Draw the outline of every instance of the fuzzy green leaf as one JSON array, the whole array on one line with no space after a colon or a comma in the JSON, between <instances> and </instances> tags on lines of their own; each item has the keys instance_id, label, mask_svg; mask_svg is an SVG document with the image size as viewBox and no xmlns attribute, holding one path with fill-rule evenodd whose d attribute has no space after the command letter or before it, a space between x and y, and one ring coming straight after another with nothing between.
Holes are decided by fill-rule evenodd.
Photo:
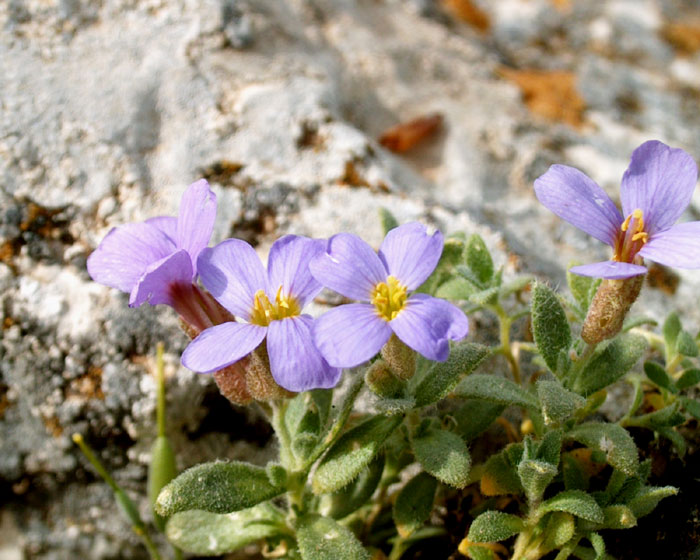
<instances>
[{"instance_id":1,"label":"fuzzy green leaf","mask_svg":"<svg viewBox=\"0 0 700 560\"><path fill-rule=\"evenodd\" d=\"M596 555L594 560L606 560L606 548L605 543L602 537L597 533L591 533L586 536L592 545Z\"/></svg>"},{"instance_id":2,"label":"fuzzy green leaf","mask_svg":"<svg viewBox=\"0 0 700 560\"><path fill-rule=\"evenodd\" d=\"M435 292L435 296L443 299L467 301L477 290L466 279L457 276L447 280L439 286Z\"/></svg>"},{"instance_id":3,"label":"fuzzy green leaf","mask_svg":"<svg viewBox=\"0 0 700 560\"><path fill-rule=\"evenodd\" d=\"M592 287L597 283L595 278L583 276L572 273L569 269L581 263L570 263L567 270L567 283L574 299L579 306L584 315L586 313L591 302L594 291Z\"/></svg>"},{"instance_id":4,"label":"fuzzy green leaf","mask_svg":"<svg viewBox=\"0 0 700 560\"><path fill-rule=\"evenodd\" d=\"M429 429L412 439L412 446L416 458L426 471L445 484L458 488L462 488L468 483L471 464L471 458L465 443L457 434L443 430Z\"/></svg>"},{"instance_id":5,"label":"fuzzy green leaf","mask_svg":"<svg viewBox=\"0 0 700 560\"><path fill-rule=\"evenodd\" d=\"M470 268L481 285L485 287L489 285L493 277L494 271L494 267L492 259L488 249L482 238L477 233L470 236L467 242L465 254L467 266Z\"/></svg>"},{"instance_id":6,"label":"fuzzy green leaf","mask_svg":"<svg viewBox=\"0 0 700 560\"><path fill-rule=\"evenodd\" d=\"M276 486L272 484L265 469L243 462L226 462L222 461L201 464L186 470L162 489L155 506L158 513L166 517L178 512L190 510L200 510L215 513L229 513L248 508L274 497L286 491L283 486Z\"/></svg>"},{"instance_id":7,"label":"fuzzy green leaf","mask_svg":"<svg viewBox=\"0 0 700 560\"><path fill-rule=\"evenodd\" d=\"M316 470L312 483L312 487L315 494L321 494L338 490L351 482L369 463L379 450L384 441L402 423L402 417L396 416L388 418L381 416L375 416L343 434L323 458Z\"/></svg>"},{"instance_id":8,"label":"fuzzy green leaf","mask_svg":"<svg viewBox=\"0 0 700 560\"><path fill-rule=\"evenodd\" d=\"M455 276L458 266L462 267L461 263L464 258L465 245L463 239L449 238L445 240L442 254L438 263L435 269L429 278L418 288L418 292L434 294L439 287L451 278Z\"/></svg>"},{"instance_id":9,"label":"fuzzy green leaf","mask_svg":"<svg viewBox=\"0 0 700 560\"><path fill-rule=\"evenodd\" d=\"M503 412L505 405L477 399L468 399L463 401L461 405L452 415L457 424L456 430L463 439L469 441L475 438L487 429L499 415Z\"/></svg>"},{"instance_id":10,"label":"fuzzy green leaf","mask_svg":"<svg viewBox=\"0 0 700 560\"><path fill-rule=\"evenodd\" d=\"M678 334L676 341L676 349L678 353L684 356L692 357L696 357L698 354L698 346L692 336L685 330L681 330Z\"/></svg>"},{"instance_id":11,"label":"fuzzy green leaf","mask_svg":"<svg viewBox=\"0 0 700 560\"><path fill-rule=\"evenodd\" d=\"M504 405L516 405L526 407L539 408L537 400L534 395L529 393L515 383L507 379L493 375L487 374L472 374L461 381L459 385L454 389L454 394L459 397L480 399Z\"/></svg>"},{"instance_id":12,"label":"fuzzy green leaf","mask_svg":"<svg viewBox=\"0 0 700 560\"><path fill-rule=\"evenodd\" d=\"M679 392L678 391L670 377L662 366L656 362L646 361L644 364L644 371L647 377L653 382L660 387L675 393Z\"/></svg>"},{"instance_id":13,"label":"fuzzy green leaf","mask_svg":"<svg viewBox=\"0 0 700 560\"><path fill-rule=\"evenodd\" d=\"M167 522L166 533L169 541L180 549L190 553L202 556L216 556L232 552L262 539L277 535L284 524L284 514L268 502L251 508L228 514L218 514L197 510L183 511L172 516Z\"/></svg>"},{"instance_id":14,"label":"fuzzy green leaf","mask_svg":"<svg viewBox=\"0 0 700 560\"><path fill-rule=\"evenodd\" d=\"M370 556L350 530L332 519L315 514L308 514L298 519L296 525L297 540L302 560L369 560Z\"/></svg>"},{"instance_id":15,"label":"fuzzy green leaf","mask_svg":"<svg viewBox=\"0 0 700 560\"><path fill-rule=\"evenodd\" d=\"M399 493L393 507L393 517L400 536L405 538L422 526L429 517L432 511L435 494L438 484L437 480L425 472L421 472L410 480Z\"/></svg>"},{"instance_id":16,"label":"fuzzy green leaf","mask_svg":"<svg viewBox=\"0 0 700 560\"><path fill-rule=\"evenodd\" d=\"M603 511L604 515L604 519L603 524L604 528L617 529L626 529L631 528L637 525L637 518L628 506L619 504L606 507Z\"/></svg>"},{"instance_id":17,"label":"fuzzy green leaf","mask_svg":"<svg viewBox=\"0 0 700 560\"><path fill-rule=\"evenodd\" d=\"M378 485L383 473L385 461L384 453L381 453L375 457L353 482L336 492L322 496L320 511L323 515L337 519L341 519L352 513L365 504L371 497Z\"/></svg>"},{"instance_id":18,"label":"fuzzy green leaf","mask_svg":"<svg viewBox=\"0 0 700 560\"><path fill-rule=\"evenodd\" d=\"M469 540L476 543L491 542L498 542L509 538L525 529L525 524L522 518L517 516L497 511L487 511L476 518L470 527L468 535Z\"/></svg>"},{"instance_id":19,"label":"fuzzy green leaf","mask_svg":"<svg viewBox=\"0 0 700 560\"><path fill-rule=\"evenodd\" d=\"M676 386L679 390L683 390L694 386L700 383L700 369L695 368L691 368L684 371L680 378L676 382Z\"/></svg>"},{"instance_id":20,"label":"fuzzy green leaf","mask_svg":"<svg viewBox=\"0 0 700 560\"><path fill-rule=\"evenodd\" d=\"M534 339L540 354L551 371L557 373L557 364L561 350L567 352L571 345L571 333L565 312L554 291L544 284L538 282L534 284L531 307L532 327Z\"/></svg>"},{"instance_id":21,"label":"fuzzy green leaf","mask_svg":"<svg viewBox=\"0 0 700 560\"><path fill-rule=\"evenodd\" d=\"M522 448L521 444L512 444L501 452L491 456L485 464L480 483L481 493L487 496L492 496L508 494L516 494L523 491L517 471L517 466L521 457L510 457L510 455L517 455L516 450L522 452Z\"/></svg>"},{"instance_id":22,"label":"fuzzy green leaf","mask_svg":"<svg viewBox=\"0 0 700 560\"><path fill-rule=\"evenodd\" d=\"M540 500L546 488L558 473L557 467L545 461L530 459L524 459L518 466L518 473L523 487L529 500L535 502Z\"/></svg>"},{"instance_id":23,"label":"fuzzy green leaf","mask_svg":"<svg viewBox=\"0 0 700 560\"><path fill-rule=\"evenodd\" d=\"M567 438L577 441L592 449L604 453L609 464L630 476L637 476L639 467L637 447L634 441L626 430L619 425L596 422L588 422L575 427L566 434Z\"/></svg>"},{"instance_id":24,"label":"fuzzy green leaf","mask_svg":"<svg viewBox=\"0 0 700 560\"><path fill-rule=\"evenodd\" d=\"M627 502L627 505L635 516L636 518L640 518L652 512L661 500L667 497L678 494L678 489L671 486L664 487L643 487L634 498Z\"/></svg>"},{"instance_id":25,"label":"fuzzy green leaf","mask_svg":"<svg viewBox=\"0 0 700 560\"><path fill-rule=\"evenodd\" d=\"M548 551L556 549L561 547L569 541L573 536L575 532L575 519L571 514L564 512L556 511L549 514L547 518L544 533L544 549Z\"/></svg>"},{"instance_id":26,"label":"fuzzy green leaf","mask_svg":"<svg viewBox=\"0 0 700 560\"><path fill-rule=\"evenodd\" d=\"M685 397L681 396L680 401L685 411L692 415L696 419L700 420L700 402L692 398Z\"/></svg>"},{"instance_id":27,"label":"fuzzy green leaf","mask_svg":"<svg viewBox=\"0 0 700 560\"><path fill-rule=\"evenodd\" d=\"M580 394L589 395L612 384L626 374L637 362L647 348L646 340L641 336L633 334L625 334L618 337L608 344L602 351L595 355L585 367L574 384L574 390Z\"/></svg>"},{"instance_id":28,"label":"fuzzy green leaf","mask_svg":"<svg viewBox=\"0 0 700 560\"><path fill-rule=\"evenodd\" d=\"M580 490L566 490L547 500L540 505L539 509L542 513L554 511L561 511L566 512L591 522L600 523L604 522L604 514L602 509L591 495Z\"/></svg>"},{"instance_id":29,"label":"fuzzy green leaf","mask_svg":"<svg viewBox=\"0 0 700 560\"><path fill-rule=\"evenodd\" d=\"M537 383L537 392L541 407L543 416L546 424L550 425L562 422L567 419L577 410L583 407L586 401L583 397L564 388L559 381L547 380L542 380Z\"/></svg>"},{"instance_id":30,"label":"fuzzy green leaf","mask_svg":"<svg viewBox=\"0 0 700 560\"><path fill-rule=\"evenodd\" d=\"M391 212L387 209L383 207L379 207L379 212L380 220L383 231L385 235L390 231L395 228L399 226L399 224L397 220Z\"/></svg>"},{"instance_id":31,"label":"fuzzy green leaf","mask_svg":"<svg viewBox=\"0 0 700 560\"><path fill-rule=\"evenodd\" d=\"M673 312L669 314L662 327L662 331L666 346L667 352L667 357L675 352L677 339L682 327L677 312Z\"/></svg>"},{"instance_id":32,"label":"fuzzy green leaf","mask_svg":"<svg viewBox=\"0 0 700 560\"><path fill-rule=\"evenodd\" d=\"M420 407L435 403L448 395L459 381L461 377L470 373L490 354L490 350L484 346L469 342L465 342L453 347L447 361L434 364L415 389L416 406Z\"/></svg>"}]
</instances>

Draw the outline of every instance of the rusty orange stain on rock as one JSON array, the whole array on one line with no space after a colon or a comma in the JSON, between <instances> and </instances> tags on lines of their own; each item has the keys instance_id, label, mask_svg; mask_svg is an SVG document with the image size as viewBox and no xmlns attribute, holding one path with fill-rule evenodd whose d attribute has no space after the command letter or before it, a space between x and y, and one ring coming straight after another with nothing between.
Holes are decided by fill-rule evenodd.
<instances>
[{"instance_id":1,"label":"rusty orange stain on rock","mask_svg":"<svg viewBox=\"0 0 700 560\"><path fill-rule=\"evenodd\" d=\"M490 29L490 19L487 13L480 8L471 0L442 0L443 7L454 17L470 25L480 31L485 32Z\"/></svg>"},{"instance_id":2,"label":"rusty orange stain on rock","mask_svg":"<svg viewBox=\"0 0 700 560\"><path fill-rule=\"evenodd\" d=\"M441 129L443 121L442 115L438 113L425 115L397 125L386 130L379 138L379 143L386 148L396 153L402 153L408 151L421 142L435 134Z\"/></svg>"}]
</instances>

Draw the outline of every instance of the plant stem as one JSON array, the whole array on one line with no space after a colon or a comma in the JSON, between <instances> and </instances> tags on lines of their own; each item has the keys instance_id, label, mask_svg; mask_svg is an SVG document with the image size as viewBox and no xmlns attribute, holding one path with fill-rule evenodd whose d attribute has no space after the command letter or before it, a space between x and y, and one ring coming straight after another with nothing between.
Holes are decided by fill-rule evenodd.
<instances>
[{"instance_id":1,"label":"plant stem","mask_svg":"<svg viewBox=\"0 0 700 560\"><path fill-rule=\"evenodd\" d=\"M592 344L586 343L586 346L581 354L574 362L567 376L565 385L569 388L574 387L583 369L593 355L598 344Z\"/></svg>"},{"instance_id":2,"label":"plant stem","mask_svg":"<svg viewBox=\"0 0 700 560\"><path fill-rule=\"evenodd\" d=\"M501 346L498 348L497 352L502 354L506 359L510 366L514 381L519 385L521 384L521 375L519 363L513 352L510 340L510 329L512 325L512 320L505 311L501 305L497 304L490 306L492 310L497 316L499 320Z\"/></svg>"},{"instance_id":3,"label":"plant stem","mask_svg":"<svg viewBox=\"0 0 700 560\"><path fill-rule=\"evenodd\" d=\"M165 409L166 405L165 390L164 363L164 346L163 342L158 342L156 348L157 356L156 354L157 392L157 401L156 408L158 437L162 437L165 436L166 430L166 418Z\"/></svg>"}]
</instances>

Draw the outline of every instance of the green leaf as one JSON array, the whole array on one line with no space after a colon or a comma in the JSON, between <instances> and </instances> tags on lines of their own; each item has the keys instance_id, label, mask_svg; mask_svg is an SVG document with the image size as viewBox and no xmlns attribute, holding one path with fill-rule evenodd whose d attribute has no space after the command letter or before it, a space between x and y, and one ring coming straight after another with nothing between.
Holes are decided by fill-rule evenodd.
<instances>
[{"instance_id":1,"label":"green leaf","mask_svg":"<svg viewBox=\"0 0 700 560\"><path fill-rule=\"evenodd\" d=\"M700 402L692 398L685 397L681 396L680 401L685 411L692 415L696 419L700 420Z\"/></svg>"},{"instance_id":2,"label":"green leaf","mask_svg":"<svg viewBox=\"0 0 700 560\"><path fill-rule=\"evenodd\" d=\"M502 541L512 536L525 530L525 524L522 518L517 516L497 511L487 511L478 516L473 522L469 529L468 538L471 541L477 543Z\"/></svg>"},{"instance_id":3,"label":"green leaf","mask_svg":"<svg viewBox=\"0 0 700 560\"><path fill-rule=\"evenodd\" d=\"M438 484L437 480L425 472L421 472L410 480L399 493L393 507L393 517L400 536L405 538L422 526L429 517L432 511L435 494Z\"/></svg>"},{"instance_id":4,"label":"green leaf","mask_svg":"<svg viewBox=\"0 0 700 560\"><path fill-rule=\"evenodd\" d=\"M472 560L500 560L500 556L490 549L476 544L467 544L466 549L462 553ZM460 547L460 551L462 550Z\"/></svg>"},{"instance_id":5,"label":"green leaf","mask_svg":"<svg viewBox=\"0 0 700 560\"><path fill-rule=\"evenodd\" d=\"M485 287L489 285L493 277L494 271L493 261L484 241L477 233L470 236L467 242L465 254L467 266L470 268L481 285Z\"/></svg>"},{"instance_id":6,"label":"green leaf","mask_svg":"<svg viewBox=\"0 0 700 560\"><path fill-rule=\"evenodd\" d=\"M649 379L658 386L674 393L678 393L678 390L670 377L662 366L656 362L646 361L644 364L644 372Z\"/></svg>"},{"instance_id":7,"label":"green leaf","mask_svg":"<svg viewBox=\"0 0 700 560\"><path fill-rule=\"evenodd\" d=\"M428 429L422 434L412 439L412 446L416 458L426 471L445 484L458 488L462 488L468 483L471 460L469 452L465 443L458 435L444 430Z\"/></svg>"},{"instance_id":8,"label":"green leaf","mask_svg":"<svg viewBox=\"0 0 700 560\"><path fill-rule=\"evenodd\" d=\"M523 487L530 502L536 502L540 500L546 488L558 473L557 467L545 461L530 459L524 459L518 466L518 473Z\"/></svg>"},{"instance_id":9,"label":"green leaf","mask_svg":"<svg viewBox=\"0 0 700 560\"><path fill-rule=\"evenodd\" d=\"M185 471L163 488L156 503L156 511L163 516L169 516L178 512L195 509L215 513L228 513L248 508L281 494L286 490L283 486L276 486L272 484L264 468L241 462L221 462L202 463Z\"/></svg>"},{"instance_id":10,"label":"green leaf","mask_svg":"<svg viewBox=\"0 0 700 560\"><path fill-rule=\"evenodd\" d=\"M504 378L488 374L472 374L461 381L454 391L454 395L465 398L473 398L480 399L504 405L516 405L526 407L539 408L537 399L514 382Z\"/></svg>"},{"instance_id":11,"label":"green leaf","mask_svg":"<svg viewBox=\"0 0 700 560\"><path fill-rule=\"evenodd\" d=\"M486 496L492 496L508 494L517 494L523 491L517 471L517 466L521 460L522 452L522 444L510 444L501 452L491 456L487 461L484 467L480 482L480 491Z\"/></svg>"},{"instance_id":12,"label":"green leaf","mask_svg":"<svg viewBox=\"0 0 700 560\"><path fill-rule=\"evenodd\" d=\"M469 296L469 301L479 306L485 306L493 304L496 302L500 291L500 286L494 286L489 288L475 292Z\"/></svg>"},{"instance_id":13,"label":"green leaf","mask_svg":"<svg viewBox=\"0 0 700 560\"><path fill-rule=\"evenodd\" d=\"M475 287L462 277L454 277L447 280L439 286L435 292L435 296L441 298L449 300L458 300L467 301L476 292Z\"/></svg>"},{"instance_id":14,"label":"green leaf","mask_svg":"<svg viewBox=\"0 0 700 560\"><path fill-rule=\"evenodd\" d=\"M586 536L592 545L596 555L594 560L605 560L606 556L606 550L605 543L602 537L597 533L591 533Z\"/></svg>"},{"instance_id":15,"label":"green leaf","mask_svg":"<svg viewBox=\"0 0 700 560\"><path fill-rule=\"evenodd\" d=\"M167 522L166 531L167 538L173 545L186 552L202 556L212 556L225 554L237 550L262 539L279 535L284 524L284 514L270 503L263 503L251 508L228 514L218 514L197 510L183 511L172 516Z\"/></svg>"},{"instance_id":16,"label":"green leaf","mask_svg":"<svg viewBox=\"0 0 700 560\"><path fill-rule=\"evenodd\" d=\"M296 529L299 551L303 560L369 560L370 556L352 532L332 519L315 514L309 514L297 519Z\"/></svg>"},{"instance_id":17,"label":"green leaf","mask_svg":"<svg viewBox=\"0 0 700 560\"><path fill-rule=\"evenodd\" d=\"M646 340L641 336L633 334L624 334L611 341L601 352L597 353L585 367L574 384L574 390L580 394L589 395L612 384L626 374L637 362L647 348Z\"/></svg>"},{"instance_id":18,"label":"green leaf","mask_svg":"<svg viewBox=\"0 0 700 560\"><path fill-rule=\"evenodd\" d=\"M597 284L597 279L572 273L569 269L581 263L569 263L566 276L569 289L584 315L587 311L595 292L592 288Z\"/></svg>"},{"instance_id":19,"label":"green leaf","mask_svg":"<svg viewBox=\"0 0 700 560\"><path fill-rule=\"evenodd\" d=\"M692 357L696 357L698 354L698 347L692 336L686 330L681 330L678 334L676 341L676 349L678 353L684 356Z\"/></svg>"},{"instance_id":20,"label":"green leaf","mask_svg":"<svg viewBox=\"0 0 700 560\"><path fill-rule=\"evenodd\" d=\"M675 426L679 425L685 422L686 418L678 412L679 404L676 402L664 408L644 415L633 417L632 420L635 426L643 426L652 429L656 429Z\"/></svg>"},{"instance_id":21,"label":"green leaf","mask_svg":"<svg viewBox=\"0 0 700 560\"><path fill-rule=\"evenodd\" d=\"M596 422L588 422L575 427L566 434L567 438L577 441L592 449L605 453L606 461L612 466L630 476L636 476L638 472L638 456L636 444L627 431L619 425Z\"/></svg>"},{"instance_id":22,"label":"green leaf","mask_svg":"<svg viewBox=\"0 0 700 560\"><path fill-rule=\"evenodd\" d=\"M342 435L323 458L317 468L312 483L312 487L315 494L321 494L338 490L351 482L369 463L379 450L384 441L401 423L404 418L396 416L388 418L381 416L375 416Z\"/></svg>"},{"instance_id":23,"label":"green leaf","mask_svg":"<svg viewBox=\"0 0 700 560\"><path fill-rule=\"evenodd\" d=\"M322 429L325 427L329 417L332 404L333 394L333 390L325 389L317 389L309 392L310 393L319 416L319 423Z\"/></svg>"},{"instance_id":24,"label":"green leaf","mask_svg":"<svg viewBox=\"0 0 700 560\"><path fill-rule=\"evenodd\" d=\"M475 438L487 429L499 415L503 412L505 405L477 399L466 399L452 415L457 424L456 430L463 439L469 441Z\"/></svg>"},{"instance_id":25,"label":"green leaf","mask_svg":"<svg viewBox=\"0 0 700 560\"><path fill-rule=\"evenodd\" d=\"M156 438L151 451L151 460L149 464L148 479L148 490L149 500L154 512L154 522L159 531L163 531L165 527L165 519L155 511L155 505L160 492L177 474L174 452L169 440L166 436L160 436Z\"/></svg>"},{"instance_id":26,"label":"green leaf","mask_svg":"<svg viewBox=\"0 0 700 560\"><path fill-rule=\"evenodd\" d=\"M675 354L676 344L678 336L682 328L677 312L671 312L668 316L662 327L662 331L666 346L666 353L667 359Z\"/></svg>"},{"instance_id":27,"label":"green leaf","mask_svg":"<svg viewBox=\"0 0 700 560\"><path fill-rule=\"evenodd\" d=\"M678 489L671 486L663 487L642 487L635 497L628 501L627 505L635 516L636 518L640 518L652 512L661 500L667 497L678 494Z\"/></svg>"},{"instance_id":28,"label":"green leaf","mask_svg":"<svg viewBox=\"0 0 700 560\"><path fill-rule=\"evenodd\" d=\"M545 435L539 443L535 458L539 460L543 460L556 467L559 465L561 448L563 436L561 430L551 430Z\"/></svg>"},{"instance_id":29,"label":"green leaf","mask_svg":"<svg viewBox=\"0 0 700 560\"><path fill-rule=\"evenodd\" d=\"M604 528L617 529L626 529L631 528L637 525L637 518L628 506L619 504L606 507L603 511L604 515L604 519L603 524Z\"/></svg>"},{"instance_id":30,"label":"green leaf","mask_svg":"<svg viewBox=\"0 0 700 560\"><path fill-rule=\"evenodd\" d=\"M560 423L567 419L577 410L583 407L586 401L583 397L564 388L559 381L542 380L537 382L537 392L545 422L548 425Z\"/></svg>"},{"instance_id":31,"label":"green leaf","mask_svg":"<svg viewBox=\"0 0 700 560\"><path fill-rule=\"evenodd\" d=\"M447 361L440 363L435 363L419 383L415 390L416 406L420 407L435 403L448 395L458 382L461 377L470 373L490 354L490 350L484 346L469 342L465 342L453 347Z\"/></svg>"},{"instance_id":32,"label":"green leaf","mask_svg":"<svg viewBox=\"0 0 700 560\"><path fill-rule=\"evenodd\" d=\"M379 209L380 222L385 236L389 231L399 226L399 224L397 220L391 212L387 209L381 206Z\"/></svg>"},{"instance_id":33,"label":"green leaf","mask_svg":"<svg viewBox=\"0 0 700 560\"><path fill-rule=\"evenodd\" d=\"M331 494L326 494L322 497L320 511L323 515L337 519L341 519L357 510L369 500L376 489L381 479L385 463L385 455L380 452L362 471L354 481L338 491Z\"/></svg>"},{"instance_id":34,"label":"green leaf","mask_svg":"<svg viewBox=\"0 0 700 560\"><path fill-rule=\"evenodd\" d=\"M591 522L600 523L604 522L604 512L592 496L589 494L580 490L566 490L542 503L539 507L539 511L542 513L554 511L561 511L566 512Z\"/></svg>"},{"instance_id":35,"label":"green leaf","mask_svg":"<svg viewBox=\"0 0 700 560\"><path fill-rule=\"evenodd\" d=\"M529 276L525 276L521 277L518 277L504 284L500 287L499 296L502 299L514 293L517 293L522 291L533 281L533 277Z\"/></svg>"},{"instance_id":36,"label":"green leaf","mask_svg":"<svg viewBox=\"0 0 700 560\"><path fill-rule=\"evenodd\" d=\"M418 288L417 292L435 294L438 287L454 276L457 268L463 260L465 247L463 239L449 238L445 240L442 254L437 266L429 278Z\"/></svg>"},{"instance_id":37,"label":"green leaf","mask_svg":"<svg viewBox=\"0 0 700 560\"><path fill-rule=\"evenodd\" d=\"M575 530L575 519L571 514L564 512L556 511L549 514L547 518L544 533L544 547L545 551L553 550L561 547L567 543L574 536Z\"/></svg>"},{"instance_id":38,"label":"green leaf","mask_svg":"<svg viewBox=\"0 0 700 560\"><path fill-rule=\"evenodd\" d=\"M695 368L691 368L684 371L681 376L676 382L676 386L679 390L683 390L694 386L700 383L700 369Z\"/></svg>"},{"instance_id":39,"label":"green leaf","mask_svg":"<svg viewBox=\"0 0 700 560\"><path fill-rule=\"evenodd\" d=\"M568 352L571 345L571 333L565 312L553 290L544 284L538 282L534 284L531 306L532 314L532 327L534 339L540 354L551 371L557 373L557 361L561 351Z\"/></svg>"}]
</instances>

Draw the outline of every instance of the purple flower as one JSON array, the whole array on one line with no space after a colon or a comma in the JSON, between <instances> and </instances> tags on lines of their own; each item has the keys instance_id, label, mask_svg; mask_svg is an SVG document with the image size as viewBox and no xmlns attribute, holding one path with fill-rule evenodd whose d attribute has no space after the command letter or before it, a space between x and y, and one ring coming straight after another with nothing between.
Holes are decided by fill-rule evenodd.
<instances>
[{"instance_id":1,"label":"purple flower","mask_svg":"<svg viewBox=\"0 0 700 560\"><path fill-rule=\"evenodd\" d=\"M130 223L112 229L88 259L86 268L94 281L130 293L129 306L135 307L147 302L151 304L166 304L175 308L185 320L200 328L213 324L203 310L211 307L193 282L197 274L197 257L208 243L212 233L216 212L216 199L206 180L199 180L188 187L182 197L178 217L162 216L149 219L141 223Z\"/></svg>"},{"instance_id":2,"label":"purple flower","mask_svg":"<svg viewBox=\"0 0 700 560\"><path fill-rule=\"evenodd\" d=\"M468 320L462 311L446 301L423 294L408 295L423 283L435 268L442 253L443 237L439 231L429 236L425 226L418 223L409 223L391 230L384 240L378 254L356 235L342 233L334 236L329 240L327 250L311 261L310 270L314 277L325 286L349 298L366 302L343 305L329 311L316 320L313 330L315 344L330 364L339 367L352 367L371 359L390 338L393 333L405 344L431 360L445 361L449 354L449 340L460 340L468 334Z\"/></svg>"},{"instance_id":3,"label":"purple flower","mask_svg":"<svg viewBox=\"0 0 700 560\"><path fill-rule=\"evenodd\" d=\"M579 170L563 165L554 165L543 175L535 181L535 192L539 201L558 216L613 248L613 258L608 261L573 267L571 271L580 275L616 279L628 278L648 272L641 259L648 258L664 265L681 268L700 268L700 222L690 222L673 225L689 204L697 181L697 167L691 156L681 149L673 149L658 141L647 141L633 152L630 164L623 176L621 186L622 215L601 187Z\"/></svg>"},{"instance_id":4,"label":"purple flower","mask_svg":"<svg viewBox=\"0 0 700 560\"><path fill-rule=\"evenodd\" d=\"M323 288L311 275L308 269L308 262L324 249L324 241L289 235L276 241L271 248L266 271L255 251L248 243L237 239L228 239L212 249L203 250L198 261L200 278L203 284L223 307L246 322L226 322L207 329L189 344L182 356L182 363L191 370L202 372L212 372L233 364L249 354L265 340L270 363L270 371L276 383L287 390L296 392L318 388L329 388L337 385L341 370L329 366L313 344L311 330L313 318L301 313L303 308Z\"/></svg>"}]
</instances>

